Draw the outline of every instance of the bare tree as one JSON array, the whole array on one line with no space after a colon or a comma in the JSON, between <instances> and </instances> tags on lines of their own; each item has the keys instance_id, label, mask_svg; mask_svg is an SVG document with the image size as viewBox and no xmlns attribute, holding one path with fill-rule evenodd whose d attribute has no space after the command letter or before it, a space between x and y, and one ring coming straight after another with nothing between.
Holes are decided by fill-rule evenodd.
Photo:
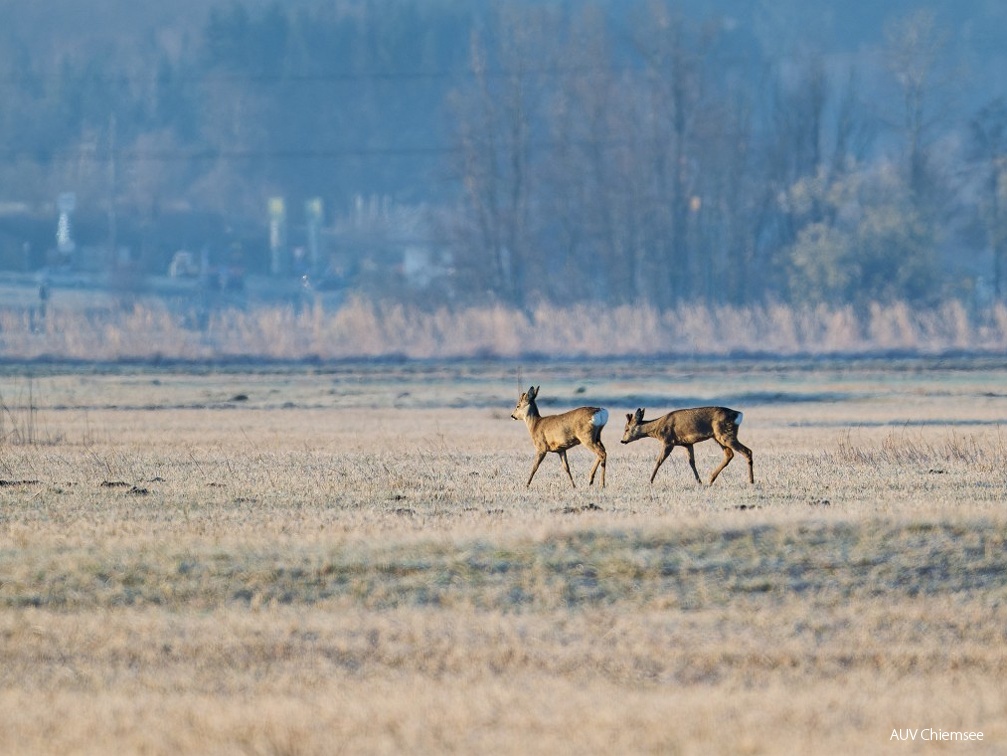
<instances>
[{"instance_id":1,"label":"bare tree","mask_svg":"<svg viewBox=\"0 0 1007 756\"><path fill-rule=\"evenodd\" d=\"M867 118L861 98L859 80L856 70L851 67L848 73L846 83L837 105L835 129L835 142L832 157L831 175L837 177L845 173L851 163L860 161L864 159L875 136L875 124Z\"/></svg>"},{"instance_id":2,"label":"bare tree","mask_svg":"<svg viewBox=\"0 0 1007 756\"><path fill-rule=\"evenodd\" d=\"M569 285L578 287L574 297L580 298L586 290L612 303L630 302L641 296L644 212L646 200L645 182L647 173L638 158L640 104L634 79L612 67L613 53L604 15L588 7L573 23L561 56L562 62L549 115L551 148L547 171L549 190L543 198L544 206L556 209L555 218L568 253Z\"/></svg>"},{"instance_id":3,"label":"bare tree","mask_svg":"<svg viewBox=\"0 0 1007 756\"><path fill-rule=\"evenodd\" d=\"M535 80L550 65L541 41L545 15L521 14L504 8L497 20L497 43L491 56L484 40L475 31L472 36L470 61L472 76L472 87L454 94L454 101L460 159L460 171L466 204L475 220L473 237L468 242L470 267L489 269L488 288L519 304L524 304L527 296L535 293L541 261L532 242L532 198L535 188L532 156L533 123L538 119L539 102Z\"/></svg>"},{"instance_id":4,"label":"bare tree","mask_svg":"<svg viewBox=\"0 0 1007 756\"><path fill-rule=\"evenodd\" d=\"M546 113L548 134L551 145L544 170L543 213L552 219L552 229L546 233L562 257L564 275L556 291L560 301L576 301L586 294L611 299L617 284L609 275L605 251L615 249L618 243L612 232L612 207L604 187L612 185L604 155L610 136L610 117L615 80L608 62L611 58L604 18L593 8L589 8L574 18L560 57L564 62L558 73L555 89Z\"/></svg>"},{"instance_id":5,"label":"bare tree","mask_svg":"<svg viewBox=\"0 0 1007 756\"><path fill-rule=\"evenodd\" d=\"M702 96L702 69L700 51L710 43L708 39L692 40L684 19L667 3L656 0L648 6L648 15L636 39L636 47L647 66L642 80L644 98L650 109L642 122L651 128L643 133L644 150L640 167L649 180L650 195L645 228L649 234L644 246L652 253L642 271L647 280L661 282L662 286L652 292L653 302L664 307L678 300L694 298L699 288L696 282L700 270L697 252L690 243L689 225L695 185L699 172L694 132Z\"/></svg>"},{"instance_id":6,"label":"bare tree","mask_svg":"<svg viewBox=\"0 0 1007 756\"><path fill-rule=\"evenodd\" d=\"M1001 301L1007 294L1007 217L1003 209L1003 196L1007 191L1007 100L1001 97L983 107L970 123L971 137L971 156L979 165L984 176L980 213L993 257L993 288L995 297Z\"/></svg>"},{"instance_id":7,"label":"bare tree","mask_svg":"<svg viewBox=\"0 0 1007 756\"><path fill-rule=\"evenodd\" d=\"M941 121L943 109L941 101L947 94L954 77L945 66L948 41L948 34L939 24L934 13L929 10L919 10L889 24L886 29L887 63L901 96L901 115L899 127L905 141L908 182L916 202L923 203L934 186L931 176L932 165L930 153L937 124Z\"/></svg>"},{"instance_id":8,"label":"bare tree","mask_svg":"<svg viewBox=\"0 0 1007 756\"><path fill-rule=\"evenodd\" d=\"M738 304L761 297L757 284L760 278L756 258L756 240L768 223L772 205L756 187L761 179L756 174L755 156L757 148L753 131L753 104L745 92L736 92L720 106L707 112L697 129L703 138L698 145L703 155L703 165L690 209L696 229L696 248L702 252L705 265L702 284L704 299L709 302Z\"/></svg>"}]
</instances>

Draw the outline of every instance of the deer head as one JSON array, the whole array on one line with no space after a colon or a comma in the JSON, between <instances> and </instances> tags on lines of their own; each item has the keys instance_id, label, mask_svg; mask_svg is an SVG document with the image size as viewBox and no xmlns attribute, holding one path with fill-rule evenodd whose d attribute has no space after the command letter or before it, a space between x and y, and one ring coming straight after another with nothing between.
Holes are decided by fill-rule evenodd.
<instances>
[{"instance_id":1,"label":"deer head","mask_svg":"<svg viewBox=\"0 0 1007 756\"><path fill-rule=\"evenodd\" d=\"M623 437L620 443L627 444L646 436L642 429L643 418L645 412L644 408L638 408L635 413L626 415L627 421Z\"/></svg>"},{"instance_id":2,"label":"deer head","mask_svg":"<svg viewBox=\"0 0 1007 756\"><path fill-rule=\"evenodd\" d=\"M519 398L514 410L511 415L512 419L522 420L529 416L538 414L537 407L535 403L535 399L538 394L539 387L530 387L527 392L522 393Z\"/></svg>"}]
</instances>

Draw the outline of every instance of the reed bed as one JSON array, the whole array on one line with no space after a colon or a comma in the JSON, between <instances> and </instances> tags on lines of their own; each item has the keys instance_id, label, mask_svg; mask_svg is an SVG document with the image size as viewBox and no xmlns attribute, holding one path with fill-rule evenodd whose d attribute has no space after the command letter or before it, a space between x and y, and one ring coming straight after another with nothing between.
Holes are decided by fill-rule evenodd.
<instances>
[{"instance_id":1,"label":"reed bed","mask_svg":"<svg viewBox=\"0 0 1007 756\"><path fill-rule=\"evenodd\" d=\"M306 307L266 305L220 308L202 318L150 298L126 307L50 309L44 318L18 308L0 309L0 356L9 359L61 358L78 360L165 359L194 360L225 357L326 360L394 356L425 359L491 356L507 358L539 354L565 357L675 355L716 356L745 354L802 355L854 355L910 352L923 355L961 352L998 353L1007 348L1007 309L1003 305L972 312L955 300L925 310L902 303L875 305L858 312L851 307L796 307L778 304L744 307L685 305L663 312L647 306L606 307L594 305L560 307L544 304L525 310L498 304L429 310L395 303L378 303L357 298L337 307L326 307L320 300Z\"/></svg>"}]
</instances>

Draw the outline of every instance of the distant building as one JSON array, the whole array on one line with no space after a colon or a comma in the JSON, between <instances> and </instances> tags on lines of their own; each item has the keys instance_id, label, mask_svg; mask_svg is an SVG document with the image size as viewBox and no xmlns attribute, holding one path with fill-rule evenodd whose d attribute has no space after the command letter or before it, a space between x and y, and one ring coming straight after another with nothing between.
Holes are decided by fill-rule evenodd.
<instances>
[{"instance_id":1,"label":"distant building","mask_svg":"<svg viewBox=\"0 0 1007 756\"><path fill-rule=\"evenodd\" d=\"M429 209L424 205L409 206L396 204L386 197L369 197L358 196L347 214L334 220L327 239L330 248L327 270L328 275L344 278L350 287L373 294L392 293L398 290L419 292L436 285L446 285L451 273L451 255L437 245L432 228Z\"/></svg>"}]
</instances>

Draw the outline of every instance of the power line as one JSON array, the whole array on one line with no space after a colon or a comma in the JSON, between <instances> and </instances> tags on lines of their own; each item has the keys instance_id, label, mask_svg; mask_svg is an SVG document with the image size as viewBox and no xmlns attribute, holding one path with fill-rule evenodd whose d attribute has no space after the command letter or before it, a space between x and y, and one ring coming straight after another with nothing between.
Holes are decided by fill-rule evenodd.
<instances>
[{"instance_id":1,"label":"power line","mask_svg":"<svg viewBox=\"0 0 1007 756\"><path fill-rule=\"evenodd\" d=\"M164 82L171 84L203 84L216 83L272 85L306 83L411 82L426 80L472 79L477 77L476 72L467 67L462 70L425 71L284 73L274 74L234 73L211 73L195 75L182 74L165 77ZM608 66L596 65L592 66L558 66L522 68L517 70L493 69L482 71L478 75L490 78L578 76L595 73L621 73L647 70L648 66L620 65ZM162 78L157 70L144 73L86 73L73 80L106 84L155 81ZM41 74L4 72L0 74L0 84L11 85L60 82L64 78L58 73Z\"/></svg>"},{"instance_id":2,"label":"power line","mask_svg":"<svg viewBox=\"0 0 1007 756\"><path fill-rule=\"evenodd\" d=\"M430 82L456 80L471 78L472 74L463 72L394 72L294 74L232 74L170 75L163 78L157 70L144 73L82 73L65 78L60 74L23 74L8 72L0 73L0 86L8 88L40 86L50 87L65 83L76 84L96 84L105 86L149 84L154 82L168 86L211 86L215 84L240 85L251 85L265 87L293 85L380 84L403 84L414 85L418 82Z\"/></svg>"},{"instance_id":3,"label":"power line","mask_svg":"<svg viewBox=\"0 0 1007 756\"><path fill-rule=\"evenodd\" d=\"M213 161L334 159L380 157L434 157L458 152L457 148L445 146L421 147L337 148L220 150L212 149L188 150L117 150L114 154L116 161L133 162L200 162ZM93 151L87 152L67 150L53 151L22 149L0 150L0 155L5 159L29 157L40 163L63 162L74 162L84 160L103 162L111 157L110 153Z\"/></svg>"},{"instance_id":4,"label":"power line","mask_svg":"<svg viewBox=\"0 0 1007 756\"><path fill-rule=\"evenodd\" d=\"M106 149L51 150L27 148L0 149L0 159L30 158L37 163L92 161L96 163L104 163L112 159L121 162L196 162L215 161L343 159L381 157L437 157L462 154L466 148L459 146L429 145L425 146L348 147L281 149L216 149L212 148L194 149L147 150L126 148L113 151ZM550 140L531 140L524 147L533 150L552 150L560 148L609 148L630 146L633 142L624 138L601 138L592 140L572 139L564 141Z\"/></svg>"}]
</instances>

